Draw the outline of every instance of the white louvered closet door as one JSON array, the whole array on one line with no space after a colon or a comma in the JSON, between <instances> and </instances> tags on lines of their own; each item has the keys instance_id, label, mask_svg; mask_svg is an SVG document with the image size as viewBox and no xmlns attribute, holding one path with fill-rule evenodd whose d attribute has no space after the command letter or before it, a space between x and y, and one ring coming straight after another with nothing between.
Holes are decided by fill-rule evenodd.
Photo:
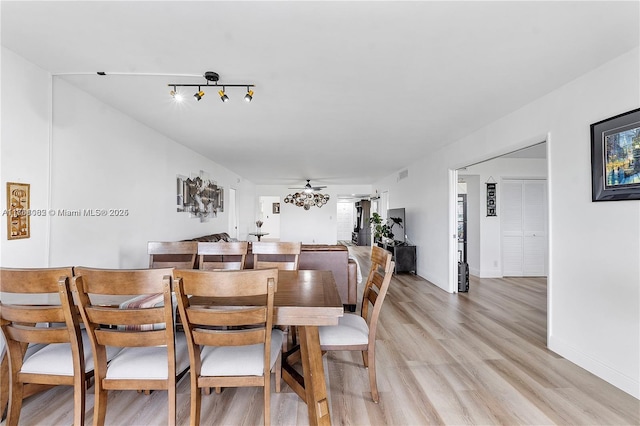
<instances>
[{"instance_id":1,"label":"white louvered closet door","mask_svg":"<svg viewBox=\"0 0 640 426\"><path fill-rule=\"evenodd\" d=\"M546 180L504 180L502 192L502 236L503 276L547 276L546 258L547 246Z\"/></svg>"}]
</instances>

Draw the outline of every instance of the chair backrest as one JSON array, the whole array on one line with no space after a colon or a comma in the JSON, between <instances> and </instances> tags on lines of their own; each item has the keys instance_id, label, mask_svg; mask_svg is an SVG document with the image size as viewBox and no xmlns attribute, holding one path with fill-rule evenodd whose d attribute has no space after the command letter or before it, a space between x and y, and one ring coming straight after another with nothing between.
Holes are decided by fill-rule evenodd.
<instances>
[{"instance_id":1,"label":"chair backrest","mask_svg":"<svg viewBox=\"0 0 640 426\"><path fill-rule=\"evenodd\" d=\"M171 267L184 269L189 268L194 268L196 265L196 259L198 248L198 243L194 241L164 242L148 241L149 268L169 268Z\"/></svg>"},{"instance_id":2,"label":"chair backrest","mask_svg":"<svg viewBox=\"0 0 640 426\"><path fill-rule=\"evenodd\" d=\"M369 336L375 336L377 321L393 275L394 263L392 260L392 254L388 251L382 248L376 246L372 246L371 255L371 266L367 280L364 287L361 315L366 320L369 325ZM372 307L371 312L369 312L371 305Z\"/></svg>"},{"instance_id":3,"label":"chair backrest","mask_svg":"<svg viewBox=\"0 0 640 426\"><path fill-rule=\"evenodd\" d=\"M198 242L199 270L216 270L239 269L244 269L245 262L248 249L248 242L245 241L241 242Z\"/></svg>"},{"instance_id":4,"label":"chair backrest","mask_svg":"<svg viewBox=\"0 0 640 426\"><path fill-rule=\"evenodd\" d=\"M301 242L262 242L252 242L252 246L251 250L254 257L253 267L256 269L275 268L282 270L298 270L299 261L299 257L301 250Z\"/></svg>"},{"instance_id":5,"label":"chair backrest","mask_svg":"<svg viewBox=\"0 0 640 426\"><path fill-rule=\"evenodd\" d=\"M191 366L195 374L199 374L201 346L242 346L263 343L265 348L264 355L264 375L268 380L270 365L271 332L273 324L273 310L274 294L277 288L278 270L272 269L232 271L210 271L176 270L176 293L180 314L188 340ZM199 297L219 298L225 300L242 297L252 297L250 306L225 306L223 301L219 307L190 305L190 296Z\"/></svg>"},{"instance_id":6,"label":"chair backrest","mask_svg":"<svg viewBox=\"0 0 640 426\"><path fill-rule=\"evenodd\" d=\"M78 267L72 286L77 298L80 311L88 331L95 357L100 360L105 352L105 346L126 347L138 347L167 346L169 377L175 376L174 329L174 312L172 300L172 268L155 269L123 270L98 269ZM117 304L91 303L95 296L111 297L115 300L122 296L139 296L133 303L130 298L125 307ZM97 362L95 367L96 371L96 378L104 378L106 363Z\"/></svg>"},{"instance_id":7,"label":"chair backrest","mask_svg":"<svg viewBox=\"0 0 640 426\"><path fill-rule=\"evenodd\" d=\"M14 294L18 298L26 300L36 294L55 294L59 305L38 305L26 303L0 303L0 322L5 341L8 358L10 380L6 377L2 378L3 388L11 381L12 394L9 407L7 424L17 424L20 413L21 399L29 393L23 393L23 385L31 383L48 384L76 385L81 394L73 396L77 406L74 410L74 423L81 424L84 420L84 395L82 391L85 384L85 359L80 328L80 320L73 302L70 286L70 281L73 276L73 268L26 269L0 268L1 292ZM27 346L36 344L47 345L67 342L70 346L72 371L65 371L67 367L60 357L61 352L52 353L52 357L38 357L39 361L31 362L26 370L22 372L27 355ZM57 362L54 368L44 364ZM36 326L44 323L50 323L49 327ZM47 354L52 351L42 351ZM60 370L57 375L54 370Z\"/></svg>"}]
</instances>

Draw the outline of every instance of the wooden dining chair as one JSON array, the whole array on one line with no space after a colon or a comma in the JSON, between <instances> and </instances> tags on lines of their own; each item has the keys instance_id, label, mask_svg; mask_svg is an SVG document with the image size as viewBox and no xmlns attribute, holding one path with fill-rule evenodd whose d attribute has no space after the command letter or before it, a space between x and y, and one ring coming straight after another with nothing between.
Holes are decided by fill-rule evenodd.
<instances>
[{"instance_id":1,"label":"wooden dining chair","mask_svg":"<svg viewBox=\"0 0 640 426\"><path fill-rule=\"evenodd\" d=\"M373 246L371 252L371 266L364 290L361 311L360 315L356 314L346 314L339 318L339 324L334 326L323 326L319 327L320 344L323 351L362 351L364 367L368 367L371 392L373 401L377 403L379 399L376 379L375 358L375 342L377 325L382 305L388 290L392 276L394 267L391 253L377 246Z\"/></svg>"},{"instance_id":2,"label":"wooden dining chair","mask_svg":"<svg viewBox=\"0 0 640 426\"><path fill-rule=\"evenodd\" d=\"M167 268L171 267L183 269L195 268L198 249L198 242L194 241L160 242L156 241L149 241L147 250L149 255L149 268Z\"/></svg>"},{"instance_id":3,"label":"wooden dining chair","mask_svg":"<svg viewBox=\"0 0 640 426\"><path fill-rule=\"evenodd\" d=\"M273 306L279 273L275 268L262 270L216 271L176 270L176 292L180 314L187 337L191 367L191 425L199 425L201 412L201 388L222 387L263 386L264 425L270 424L270 374L273 369L276 373L276 392L280 389L281 370L280 353L283 337L282 331L273 327ZM216 304L192 305L191 300L198 298L219 298ZM230 306L235 299L248 296L254 298L243 306Z\"/></svg>"},{"instance_id":4,"label":"wooden dining chair","mask_svg":"<svg viewBox=\"0 0 640 426\"><path fill-rule=\"evenodd\" d=\"M172 269L107 270L78 267L72 283L72 288L88 331L94 355L95 369L95 386L94 425L103 425L106 417L108 390L168 390L168 425L176 424L176 383L179 377L189 366L188 352L184 333L175 333L175 317L172 296ZM124 305L115 304L109 305L92 303L92 299L99 296L103 300L109 297L116 299L123 296L130 297L135 295L140 296L132 304L131 299ZM106 346L124 348L107 364L105 356Z\"/></svg>"},{"instance_id":5,"label":"wooden dining chair","mask_svg":"<svg viewBox=\"0 0 640 426\"><path fill-rule=\"evenodd\" d=\"M85 392L88 378L93 370L93 360L89 340L85 332L80 329L80 319L71 294L70 283L74 269L70 268L21 269L0 268L0 278L3 294L13 294L16 299L28 300L38 294L48 294L49 300L54 300L60 304L0 303L0 323L5 341L8 358L6 373L9 377L2 377L3 382L8 379L9 393L7 425L18 425L23 398L53 385L66 385L74 387L74 425L84 425L85 411ZM114 347L104 354L104 359L109 359L118 351Z\"/></svg>"},{"instance_id":6,"label":"wooden dining chair","mask_svg":"<svg viewBox=\"0 0 640 426\"><path fill-rule=\"evenodd\" d=\"M271 268L276 268L280 270L299 270L299 257L301 250L301 242L252 242L252 253L254 257L253 267L256 269ZM297 340L296 330L295 326L280 326L284 333L283 347L282 348L283 352L287 352L290 348L296 344Z\"/></svg>"},{"instance_id":7,"label":"wooden dining chair","mask_svg":"<svg viewBox=\"0 0 640 426\"><path fill-rule=\"evenodd\" d=\"M301 242L268 242L263 241L259 242L252 242L252 246L251 250L254 258L254 269L276 268L283 270L298 270L299 261L299 257L301 250Z\"/></svg>"},{"instance_id":8,"label":"wooden dining chair","mask_svg":"<svg viewBox=\"0 0 640 426\"><path fill-rule=\"evenodd\" d=\"M246 257L248 249L248 242L243 241L241 242L198 242L197 249L200 270L221 270L236 269L234 270L244 269Z\"/></svg>"}]
</instances>

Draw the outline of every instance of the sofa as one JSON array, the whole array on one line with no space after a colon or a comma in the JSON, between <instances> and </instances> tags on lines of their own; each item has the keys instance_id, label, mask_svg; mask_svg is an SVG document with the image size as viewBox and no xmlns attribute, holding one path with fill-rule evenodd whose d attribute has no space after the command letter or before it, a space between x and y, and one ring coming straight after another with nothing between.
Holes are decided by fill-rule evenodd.
<instances>
[{"instance_id":1,"label":"sofa","mask_svg":"<svg viewBox=\"0 0 640 426\"><path fill-rule=\"evenodd\" d=\"M299 269L306 270L328 270L332 271L341 298L346 309L354 312L357 302L358 266L355 260L349 258L349 253L347 247L342 245L313 245L303 244L301 248L301 253L299 257ZM233 241L227 233L218 233L190 239L189 241L208 242L216 242ZM251 254L251 241L245 263L245 268L253 268L253 257Z\"/></svg>"}]
</instances>

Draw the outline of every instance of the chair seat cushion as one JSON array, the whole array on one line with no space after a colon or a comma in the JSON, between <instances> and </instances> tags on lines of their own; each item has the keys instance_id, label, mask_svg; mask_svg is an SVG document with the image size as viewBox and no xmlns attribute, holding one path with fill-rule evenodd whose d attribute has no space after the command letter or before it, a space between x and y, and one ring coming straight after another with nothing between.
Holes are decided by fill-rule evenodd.
<instances>
[{"instance_id":1,"label":"chair seat cushion","mask_svg":"<svg viewBox=\"0 0 640 426\"><path fill-rule=\"evenodd\" d=\"M369 328L365 320L360 315L354 314L346 314L339 318L339 324L334 326L323 326L319 327L320 346L340 346L366 344L368 343Z\"/></svg>"},{"instance_id":2,"label":"chair seat cushion","mask_svg":"<svg viewBox=\"0 0 640 426\"><path fill-rule=\"evenodd\" d=\"M69 343L57 343L46 345L25 360L22 367L21 372L25 373L72 376L74 373L72 360L71 347ZM81 330L84 354L85 366L85 372L91 372L94 368L94 362L92 353L90 340L86 330ZM107 360L112 358L122 349L114 347L107 347Z\"/></svg>"},{"instance_id":3,"label":"chair seat cushion","mask_svg":"<svg viewBox=\"0 0 640 426\"><path fill-rule=\"evenodd\" d=\"M155 346L151 347L129 347L125 348L112 359L108 366L106 377L108 379L151 379L166 380L168 377L168 355L166 346ZM184 371L189 365L189 356L184 333L176 333L175 341L176 373Z\"/></svg>"},{"instance_id":4,"label":"chair seat cushion","mask_svg":"<svg viewBox=\"0 0 640 426\"><path fill-rule=\"evenodd\" d=\"M255 345L237 346L227 346L223 347L207 346L202 349L201 356L201 376L262 376L264 368L264 344L253 344ZM270 370L274 365L282 348L283 336L282 330L277 329L273 329L271 335Z\"/></svg>"}]
</instances>

